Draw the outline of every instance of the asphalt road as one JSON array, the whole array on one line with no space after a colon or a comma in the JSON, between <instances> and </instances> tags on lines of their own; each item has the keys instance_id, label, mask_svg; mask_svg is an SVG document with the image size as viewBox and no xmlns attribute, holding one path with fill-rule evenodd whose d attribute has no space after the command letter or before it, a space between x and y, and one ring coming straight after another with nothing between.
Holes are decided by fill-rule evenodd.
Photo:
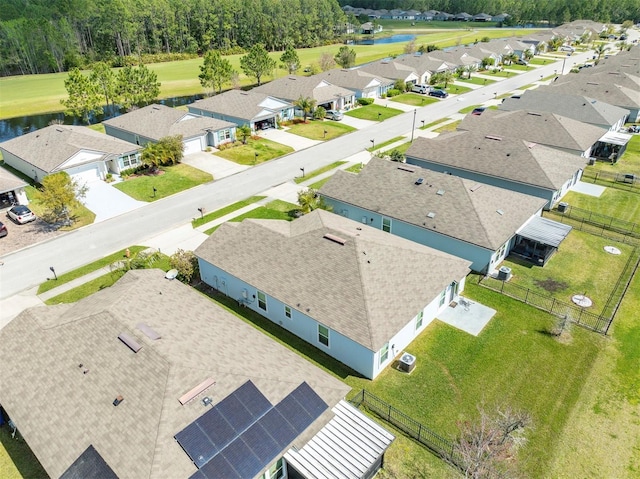
<instances>
[{"instance_id":1,"label":"asphalt road","mask_svg":"<svg viewBox=\"0 0 640 479\"><path fill-rule=\"evenodd\" d=\"M362 151L371 145L370 140L375 139L376 145L411 131L413 124L420 127L422 119L427 123L454 114L464 107L481 103L552 74L561 70L563 62L559 61L469 92L465 94L419 108L341 137L260 165L237 174L160 200L128 213L57 237L3 257L4 264L0 267L0 300L39 284L52 274L48 268L53 265L57 273L63 273L127 247L189 222L198 214L197 209L204 206L207 211L214 211L228 204L259 193L297 177L302 166L309 172ZM574 63L580 63L592 57L590 52L567 57L564 69L567 73Z\"/></svg>"}]
</instances>

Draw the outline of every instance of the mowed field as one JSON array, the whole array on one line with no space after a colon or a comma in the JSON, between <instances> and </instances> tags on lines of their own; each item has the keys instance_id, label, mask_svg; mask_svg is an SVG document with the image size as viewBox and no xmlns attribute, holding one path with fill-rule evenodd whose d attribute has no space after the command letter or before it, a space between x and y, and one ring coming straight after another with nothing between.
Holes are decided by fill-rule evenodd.
<instances>
[{"instance_id":1,"label":"mowed field","mask_svg":"<svg viewBox=\"0 0 640 479\"><path fill-rule=\"evenodd\" d=\"M64 107L59 102L68 96L64 84L67 72L61 73L38 75L25 75L0 78L0 119L43 113L63 111ZM201 57L188 60L151 64L147 66L157 73L161 86L160 98L164 98L205 93L198 79L202 62ZM519 29L466 30L440 30L432 31L424 30L417 31L416 45L434 44L443 47L475 42L484 37L497 38L528 35L537 30ZM352 45L356 53L356 63L361 64L387 57L402 54L407 42L401 43L369 45ZM302 68L299 73L307 66L318 62L323 53L336 54L342 44L297 50ZM243 74L240 67L240 55L225 56L231 62L234 69L240 73L240 82L242 86L250 86L254 81ZM288 73L278 67L272 77L265 77L264 82L284 76ZM283 52L273 52L269 55L280 64L279 58Z\"/></svg>"}]
</instances>

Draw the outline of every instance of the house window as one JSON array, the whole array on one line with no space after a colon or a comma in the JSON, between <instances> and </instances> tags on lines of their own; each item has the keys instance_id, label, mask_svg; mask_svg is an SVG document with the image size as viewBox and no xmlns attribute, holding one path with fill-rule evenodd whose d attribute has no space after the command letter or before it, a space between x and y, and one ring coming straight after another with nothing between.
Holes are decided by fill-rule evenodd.
<instances>
[{"instance_id":1,"label":"house window","mask_svg":"<svg viewBox=\"0 0 640 479\"><path fill-rule=\"evenodd\" d=\"M318 327L318 342L319 342L324 345L324 346L329 347L329 330L328 328L324 326L319 324Z\"/></svg>"},{"instance_id":2,"label":"house window","mask_svg":"<svg viewBox=\"0 0 640 479\"><path fill-rule=\"evenodd\" d=\"M389 218L384 218L383 216L382 221L382 230L386 232L391 232L391 219Z\"/></svg>"},{"instance_id":3,"label":"house window","mask_svg":"<svg viewBox=\"0 0 640 479\"><path fill-rule=\"evenodd\" d=\"M227 140L231 138L231 131L230 129L227 129L219 131L219 137L220 141Z\"/></svg>"},{"instance_id":4,"label":"house window","mask_svg":"<svg viewBox=\"0 0 640 479\"><path fill-rule=\"evenodd\" d=\"M292 315L291 307L287 305L284 306L285 316L290 319L291 319Z\"/></svg>"},{"instance_id":5,"label":"house window","mask_svg":"<svg viewBox=\"0 0 640 479\"><path fill-rule=\"evenodd\" d=\"M265 311L267 311L267 302L265 293L259 291L257 292L258 306L259 308Z\"/></svg>"},{"instance_id":6,"label":"house window","mask_svg":"<svg viewBox=\"0 0 640 479\"><path fill-rule=\"evenodd\" d=\"M416 330L417 330L422 327L423 322L424 311L420 311L417 317L416 322Z\"/></svg>"},{"instance_id":7,"label":"house window","mask_svg":"<svg viewBox=\"0 0 640 479\"><path fill-rule=\"evenodd\" d=\"M439 306L440 307L444 305L446 298L446 289L442 291L440 295Z\"/></svg>"},{"instance_id":8,"label":"house window","mask_svg":"<svg viewBox=\"0 0 640 479\"><path fill-rule=\"evenodd\" d=\"M284 477L284 473L283 460L284 459L280 458L267 470L261 478L268 479L280 479Z\"/></svg>"},{"instance_id":9,"label":"house window","mask_svg":"<svg viewBox=\"0 0 640 479\"><path fill-rule=\"evenodd\" d=\"M389 354L389 343L387 342L382 348L380 352L380 359L379 364L381 365L385 362L387 361Z\"/></svg>"},{"instance_id":10,"label":"house window","mask_svg":"<svg viewBox=\"0 0 640 479\"><path fill-rule=\"evenodd\" d=\"M123 166L126 167L132 167L139 164L140 162L139 157L135 154L130 154L132 155L123 156L122 158Z\"/></svg>"}]
</instances>

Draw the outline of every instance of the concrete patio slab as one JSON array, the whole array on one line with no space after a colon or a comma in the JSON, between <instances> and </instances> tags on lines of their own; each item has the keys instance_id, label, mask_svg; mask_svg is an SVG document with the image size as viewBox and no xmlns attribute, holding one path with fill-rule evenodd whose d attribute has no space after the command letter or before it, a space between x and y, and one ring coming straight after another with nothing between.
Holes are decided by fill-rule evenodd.
<instances>
[{"instance_id":1,"label":"concrete patio slab","mask_svg":"<svg viewBox=\"0 0 640 479\"><path fill-rule=\"evenodd\" d=\"M183 163L206 172L212 174L215 180L230 176L249 168L249 166L237 164L237 163L227 160L207 152L198 152L187 155L183 158Z\"/></svg>"},{"instance_id":2,"label":"concrete patio slab","mask_svg":"<svg viewBox=\"0 0 640 479\"><path fill-rule=\"evenodd\" d=\"M600 197L606 189L606 187L589 183L581 182L583 181L579 181L572 186L570 190L579 193L595 197Z\"/></svg>"},{"instance_id":3,"label":"concrete patio slab","mask_svg":"<svg viewBox=\"0 0 640 479\"><path fill-rule=\"evenodd\" d=\"M458 300L453 302L437 316L437 319L456 328L466 332L472 335L477 336L496 313L496 310L485 306L479 303L460 297Z\"/></svg>"},{"instance_id":4,"label":"concrete patio slab","mask_svg":"<svg viewBox=\"0 0 640 479\"><path fill-rule=\"evenodd\" d=\"M148 203L139 201L132 198L106 182L98 180L99 181L92 181L86 184L88 188L84 199L84 203L87 208L96 214L95 223L112 218L141 207Z\"/></svg>"}]
</instances>

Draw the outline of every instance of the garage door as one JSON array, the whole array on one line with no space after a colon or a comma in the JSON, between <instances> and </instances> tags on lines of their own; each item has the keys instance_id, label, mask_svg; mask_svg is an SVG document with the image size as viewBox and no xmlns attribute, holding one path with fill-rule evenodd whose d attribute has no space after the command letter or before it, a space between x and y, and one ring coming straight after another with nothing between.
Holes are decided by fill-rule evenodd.
<instances>
[{"instance_id":1,"label":"garage door","mask_svg":"<svg viewBox=\"0 0 640 479\"><path fill-rule=\"evenodd\" d=\"M193 139L184 141L184 154L187 155L192 153L201 152L202 150L201 141L201 137L200 137Z\"/></svg>"},{"instance_id":2,"label":"garage door","mask_svg":"<svg viewBox=\"0 0 640 479\"><path fill-rule=\"evenodd\" d=\"M96 181L100 179L97 165L92 167L85 168L79 171L69 171L71 177L75 180L81 185L89 182Z\"/></svg>"}]
</instances>

